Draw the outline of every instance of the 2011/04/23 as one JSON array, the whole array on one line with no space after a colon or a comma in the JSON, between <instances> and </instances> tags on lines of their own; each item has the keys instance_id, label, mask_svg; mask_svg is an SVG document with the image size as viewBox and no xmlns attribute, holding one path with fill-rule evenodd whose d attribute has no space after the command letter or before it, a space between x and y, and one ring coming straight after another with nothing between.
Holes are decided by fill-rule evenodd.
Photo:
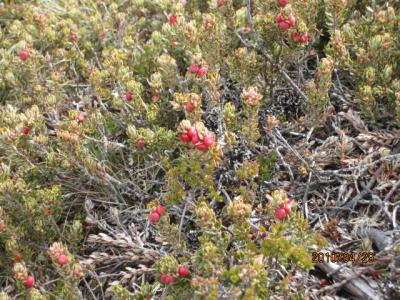
<instances>
[{"instance_id":1,"label":"2011/04/23","mask_svg":"<svg viewBox=\"0 0 400 300\"><path fill-rule=\"evenodd\" d=\"M333 262L334 263L345 263L349 262L356 263L371 263L375 261L375 253L372 251L364 251L360 252L312 252L312 262L315 263Z\"/></svg>"}]
</instances>

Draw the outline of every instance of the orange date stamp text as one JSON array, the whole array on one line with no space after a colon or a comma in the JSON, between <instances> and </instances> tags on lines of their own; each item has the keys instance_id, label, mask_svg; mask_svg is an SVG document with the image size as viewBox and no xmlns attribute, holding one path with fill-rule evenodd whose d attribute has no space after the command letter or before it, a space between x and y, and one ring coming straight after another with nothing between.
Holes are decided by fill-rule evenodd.
<instances>
[{"instance_id":1,"label":"orange date stamp text","mask_svg":"<svg viewBox=\"0 0 400 300\"><path fill-rule=\"evenodd\" d=\"M362 251L358 252L312 252L312 263L322 263L326 262L339 263L358 263L362 264L373 263L375 260L375 253L372 251Z\"/></svg>"}]
</instances>

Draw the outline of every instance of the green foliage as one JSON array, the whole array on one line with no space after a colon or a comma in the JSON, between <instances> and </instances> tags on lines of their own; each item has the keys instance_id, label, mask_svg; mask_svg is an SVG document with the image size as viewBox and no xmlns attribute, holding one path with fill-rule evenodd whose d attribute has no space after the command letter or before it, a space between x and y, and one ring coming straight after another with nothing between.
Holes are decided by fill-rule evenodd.
<instances>
[{"instance_id":1,"label":"green foliage","mask_svg":"<svg viewBox=\"0 0 400 300\"><path fill-rule=\"evenodd\" d=\"M398 104L400 85L397 75L400 71L398 62L400 57L399 47L399 16L394 7L388 4L377 5L373 8L367 5L361 7L361 10L349 10L352 6L343 1L328 1L327 15L330 21L328 25L330 29L331 39L325 51L335 58L336 62L350 71L356 84L357 100L363 109L365 115L373 121L377 121L379 115L382 119L387 118L399 121L398 114L400 110Z\"/></svg>"},{"instance_id":2,"label":"green foliage","mask_svg":"<svg viewBox=\"0 0 400 300\"><path fill-rule=\"evenodd\" d=\"M399 42L399 15L392 6L379 4L373 8L354 1L292 1L283 8L275 1L253 1L250 13L243 0L208 1L136 0L122 1L64 0L60 1L7 1L0 11L0 193L0 286L15 285L13 299L19 293L29 299L83 299L82 286L98 287L98 281L81 282L86 267L77 259L88 254L81 252L87 234L92 229L85 221L85 202L91 197L104 199L100 211L108 211L110 203L124 208L136 205L154 209L157 202L166 203L169 209L155 225L137 220L139 230L158 234L154 240L162 245L160 260L132 285L128 281L99 283L108 286L107 292L117 299L149 299L164 290L165 299L218 299L223 292L228 299L265 299L283 297L301 300L303 288L289 281L294 272L307 272L312 266L308 252L323 245L323 239L311 230L294 205L281 221L274 214L288 199L284 191L273 191L264 196L258 193L260 185L273 178L278 159L274 151L266 156L259 151L263 138L259 123L261 108L271 103L275 89L288 84L284 74L300 73L308 57L315 56L321 26L328 27L329 42L313 76L296 78L291 84L300 89L307 99L306 120L323 126L334 70L348 69L356 86L356 98L367 115L374 119L382 112L400 121ZM215 179L229 159L228 153L239 145L255 153L257 157L235 165L232 182L225 185ZM283 18L296 17L290 30L281 30L275 19L279 13ZM200 142L184 142L181 137L192 127L196 129ZM37 285L29 289L23 284L29 273L35 275ZM177 281L172 284L160 284L162 274L169 274ZM178 266L185 266L191 275L183 278L177 273ZM266 132L278 125L276 119L270 116ZM293 39L292 33L308 36L302 43ZM194 241L188 238L188 231L195 231L199 237ZM63 253L69 262L63 265L56 261ZM144 202L153 193L158 195L156 201ZM205 137L212 137L212 143L204 149L205 141ZM0 298L8 299L8 295L1 293Z\"/></svg>"}]
</instances>

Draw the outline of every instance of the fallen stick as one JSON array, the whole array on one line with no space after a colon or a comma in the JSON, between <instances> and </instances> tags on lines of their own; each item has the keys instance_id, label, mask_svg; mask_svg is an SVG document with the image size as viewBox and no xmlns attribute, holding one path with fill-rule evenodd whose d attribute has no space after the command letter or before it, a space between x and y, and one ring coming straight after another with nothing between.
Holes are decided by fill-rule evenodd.
<instances>
[{"instance_id":1,"label":"fallen stick","mask_svg":"<svg viewBox=\"0 0 400 300\"><path fill-rule=\"evenodd\" d=\"M325 262L321 263L317 263L315 266L327 274L332 274L332 279L338 282L345 281L349 280L343 285L344 289L355 297L365 300L380 300L384 299L383 295L381 294L379 290L375 289L365 280L356 275L351 269L347 267L343 267L335 263L331 262ZM351 278L350 280L347 279Z\"/></svg>"}]
</instances>

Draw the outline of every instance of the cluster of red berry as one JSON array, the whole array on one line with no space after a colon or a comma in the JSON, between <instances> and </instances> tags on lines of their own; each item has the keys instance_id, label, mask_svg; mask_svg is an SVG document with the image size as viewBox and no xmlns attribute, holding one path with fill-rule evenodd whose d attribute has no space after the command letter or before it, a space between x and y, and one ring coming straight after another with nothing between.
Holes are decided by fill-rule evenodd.
<instances>
[{"instance_id":1,"label":"cluster of red berry","mask_svg":"<svg viewBox=\"0 0 400 300\"><path fill-rule=\"evenodd\" d=\"M281 30L285 31L292 27L296 24L296 18L292 15L291 15L285 20L280 12L275 17L275 21L278 23ZM295 30L291 32L291 39L296 42L304 43L308 43L309 37L307 33L305 33L299 34L296 30ZM288 3L288 0L278 0L278 2L281 7L285 7Z\"/></svg>"},{"instance_id":2,"label":"cluster of red berry","mask_svg":"<svg viewBox=\"0 0 400 300\"><path fill-rule=\"evenodd\" d=\"M283 14L279 13L275 16L275 21L279 23L279 25L280 29L285 31L289 29L291 27L295 25L296 21L295 17L292 15L291 15L285 20L282 15Z\"/></svg>"},{"instance_id":3,"label":"cluster of red berry","mask_svg":"<svg viewBox=\"0 0 400 300\"><path fill-rule=\"evenodd\" d=\"M293 206L293 202L290 198L283 203L283 205L275 210L275 217L280 220L282 220L291 212L292 204Z\"/></svg>"},{"instance_id":4,"label":"cluster of red berry","mask_svg":"<svg viewBox=\"0 0 400 300\"><path fill-rule=\"evenodd\" d=\"M56 262L56 263L62 266L66 265L68 262L68 258L65 254L61 254L57 257ZM35 279L33 275L28 275L25 280L25 284L26 288L32 288L35 284Z\"/></svg>"},{"instance_id":5,"label":"cluster of red berry","mask_svg":"<svg viewBox=\"0 0 400 300\"><path fill-rule=\"evenodd\" d=\"M207 68L206 67L195 64L191 64L188 68L188 70L187 70L189 73L198 75L199 77L203 77L205 76L207 72Z\"/></svg>"},{"instance_id":6,"label":"cluster of red berry","mask_svg":"<svg viewBox=\"0 0 400 300\"><path fill-rule=\"evenodd\" d=\"M309 37L307 33L300 34L296 31L292 31L291 33L291 37L293 41L303 43L307 43L309 39Z\"/></svg>"},{"instance_id":7,"label":"cluster of red berry","mask_svg":"<svg viewBox=\"0 0 400 300\"><path fill-rule=\"evenodd\" d=\"M164 213L165 209L160 203L155 209L150 215L150 216L149 220L151 224L152 224L158 221L162 215Z\"/></svg>"},{"instance_id":8,"label":"cluster of red berry","mask_svg":"<svg viewBox=\"0 0 400 300\"><path fill-rule=\"evenodd\" d=\"M171 274L165 273L163 274L162 274L160 278L160 282L164 284L169 285L173 284L177 282L176 278L174 278ZM183 266L179 266L178 268L178 272L177 272L179 277L184 278L188 277L190 274L190 273L187 268Z\"/></svg>"},{"instance_id":9,"label":"cluster of red berry","mask_svg":"<svg viewBox=\"0 0 400 300\"><path fill-rule=\"evenodd\" d=\"M197 149L201 151L205 151L209 148L214 144L214 139L212 135L204 135L201 142L200 137L200 136L194 127L190 127L186 132L180 136L180 140L183 142L187 143L191 142L192 144L196 146Z\"/></svg>"}]
</instances>

